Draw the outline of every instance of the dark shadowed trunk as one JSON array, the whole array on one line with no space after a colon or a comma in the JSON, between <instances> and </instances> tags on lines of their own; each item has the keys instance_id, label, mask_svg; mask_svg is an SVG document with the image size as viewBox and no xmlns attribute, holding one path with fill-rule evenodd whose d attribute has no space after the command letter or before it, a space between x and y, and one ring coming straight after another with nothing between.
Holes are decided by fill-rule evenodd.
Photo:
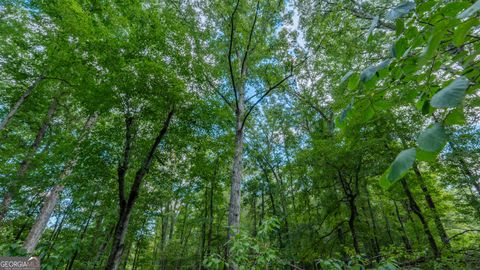
<instances>
[{"instance_id":1,"label":"dark shadowed trunk","mask_svg":"<svg viewBox=\"0 0 480 270\"><path fill-rule=\"evenodd\" d=\"M167 118L163 124L162 128L153 143L141 166L137 171L132 185L130 189L130 193L127 200L125 193L125 178L129 163L131 152L133 118L129 116L126 117L126 128L125 145L123 159L118 169L119 197L119 216L115 230L111 252L105 269L110 270L114 270L118 269L120 263L125 241L126 235L128 231L128 227L134 205L138 197L141 185L143 180L151 166L155 152L158 146L163 139L167 131L174 113L173 108L168 114Z\"/></svg>"},{"instance_id":2,"label":"dark shadowed trunk","mask_svg":"<svg viewBox=\"0 0 480 270\"><path fill-rule=\"evenodd\" d=\"M414 163L413 168L423 193L428 206L432 213L436 227L437 230L444 245L448 248L450 248L450 245L449 238L445 230L443 223L440 218L440 216L437 210L434 202L428 189L424 179L417 165L417 164Z\"/></svg>"},{"instance_id":3,"label":"dark shadowed trunk","mask_svg":"<svg viewBox=\"0 0 480 270\"><path fill-rule=\"evenodd\" d=\"M401 181L404 191L407 196L409 203L410 206L413 212L416 214L420 221L423 227L424 232L429 242L430 247L433 254L436 258L440 257L440 253L435 240L430 230L427 222L421 210L415 200L412 193L411 192L405 179L402 179Z\"/></svg>"},{"instance_id":4,"label":"dark shadowed trunk","mask_svg":"<svg viewBox=\"0 0 480 270\"><path fill-rule=\"evenodd\" d=\"M400 225L401 233L401 237L404 244L407 252L411 254L412 250L411 242L405 229L403 221L400 215L398 207L396 202L394 201L395 210L397 219Z\"/></svg>"}]
</instances>

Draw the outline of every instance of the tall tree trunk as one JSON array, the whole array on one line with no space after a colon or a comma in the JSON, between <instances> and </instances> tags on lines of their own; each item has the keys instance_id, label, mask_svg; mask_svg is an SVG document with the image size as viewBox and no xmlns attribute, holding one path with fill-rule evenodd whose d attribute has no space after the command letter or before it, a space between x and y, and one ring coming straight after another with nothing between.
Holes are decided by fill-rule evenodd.
<instances>
[{"instance_id":1,"label":"tall tree trunk","mask_svg":"<svg viewBox=\"0 0 480 270\"><path fill-rule=\"evenodd\" d=\"M239 233L240 219L241 193L240 195L241 187L243 166L242 162L243 156L243 148L244 144L243 140L244 132L242 124L244 111L243 104L243 97L239 101L239 107L236 112L236 130L235 139L234 156L232 169L231 184L230 201L229 208L228 225L228 229L227 240L231 239L233 235Z\"/></svg>"},{"instance_id":2,"label":"tall tree trunk","mask_svg":"<svg viewBox=\"0 0 480 270\"><path fill-rule=\"evenodd\" d=\"M132 136L131 131L133 120L130 116L126 117L126 134L124 154L123 160L118 169L119 197L119 216L114 235L112 247L109 258L106 265L106 270L117 270L120 263L125 241L126 235L128 231L128 227L134 205L138 197L141 185L143 180L151 166L155 152L158 146L163 139L167 131L174 113L174 109L171 109L158 135L155 139L146 157L141 166L137 171L132 185L130 189L130 193L127 200L125 196L125 177L127 169L128 169Z\"/></svg>"},{"instance_id":3,"label":"tall tree trunk","mask_svg":"<svg viewBox=\"0 0 480 270\"><path fill-rule=\"evenodd\" d=\"M430 230L427 222L421 210L415 200L412 193L411 192L405 179L402 179L401 181L405 194L406 194L409 201L410 206L413 212L416 214L420 221L423 227L424 232L429 242L430 247L433 254L436 258L440 257L440 252L438 248L435 240Z\"/></svg>"},{"instance_id":4,"label":"tall tree trunk","mask_svg":"<svg viewBox=\"0 0 480 270\"><path fill-rule=\"evenodd\" d=\"M17 112L19 108L26 100L30 95L31 93L45 78L44 76L39 76L26 90L19 99L10 110L6 117L0 122L0 132L5 129L8 124L12 118Z\"/></svg>"},{"instance_id":5,"label":"tall tree trunk","mask_svg":"<svg viewBox=\"0 0 480 270\"><path fill-rule=\"evenodd\" d=\"M55 207L58 200L59 194L64 186L56 185L53 189L49 191L48 195L46 196L44 204L29 233L26 239L23 244L23 247L27 252L29 254L33 253L42 235L48 221L50 217L53 212Z\"/></svg>"},{"instance_id":6,"label":"tall tree trunk","mask_svg":"<svg viewBox=\"0 0 480 270\"><path fill-rule=\"evenodd\" d=\"M348 222L349 228L351 233L353 246L356 254L360 254L360 250L359 245L357 233L355 225L355 221L358 215L358 210L356 206L356 199L358 190L358 186L359 180L358 175L360 167L359 166L355 180L354 186L352 190L351 184L353 180L347 181L346 177L342 173L339 169L337 169L338 179L343 189L350 212L349 220Z\"/></svg>"},{"instance_id":7,"label":"tall tree trunk","mask_svg":"<svg viewBox=\"0 0 480 270\"><path fill-rule=\"evenodd\" d=\"M205 249L207 234L207 230L208 214L209 216L208 209L209 211L208 202L208 189L209 191L208 185L205 185L204 196L204 215L202 219L201 237L200 254L200 259L198 263L198 269L202 269L202 263L205 256Z\"/></svg>"},{"instance_id":8,"label":"tall tree trunk","mask_svg":"<svg viewBox=\"0 0 480 270\"><path fill-rule=\"evenodd\" d=\"M90 211L89 216L83 227L83 229L79 238L79 239L81 242L84 238L86 234L88 227L90 224L91 220L92 220L95 207L96 207L97 199L95 199L95 200ZM69 261L69 262L67 265L66 270L72 270L74 263L78 255L79 249L78 247L77 247L74 252L74 253Z\"/></svg>"},{"instance_id":9,"label":"tall tree trunk","mask_svg":"<svg viewBox=\"0 0 480 270\"><path fill-rule=\"evenodd\" d=\"M358 214L358 213L354 200L354 198L350 198L348 202L349 204L350 212L349 223L348 221L350 231L351 231L353 246L356 254L360 254L360 252L358 240L357 233L356 234L355 220Z\"/></svg>"},{"instance_id":10,"label":"tall tree trunk","mask_svg":"<svg viewBox=\"0 0 480 270\"><path fill-rule=\"evenodd\" d=\"M469 182L470 182L477 192L480 197L480 188L479 177L473 173L470 169L468 165L465 161L458 153L458 151L455 145L451 142L449 142L449 146L452 148L454 156L455 156L458 161L460 165L460 167L464 175L467 177Z\"/></svg>"},{"instance_id":11,"label":"tall tree trunk","mask_svg":"<svg viewBox=\"0 0 480 270\"><path fill-rule=\"evenodd\" d=\"M18 189L22 184L26 174L31 164L32 159L39 147L41 142L45 136L47 130L52 118L58 107L58 102L57 98L53 98L49 108L45 117L39 129L33 142L28 151L17 172L17 176L13 183L9 185L3 199L2 204L0 208L0 223L2 222L9 209L10 205L12 201L15 196Z\"/></svg>"},{"instance_id":12,"label":"tall tree trunk","mask_svg":"<svg viewBox=\"0 0 480 270\"><path fill-rule=\"evenodd\" d=\"M210 255L211 249L212 240L213 232L214 211L213 201L214 191L214 183L215 179L213 178L212 177L210 185L209 204L209 220L208 229L207 244L207 248L206 252L207 256ZM218 165L217 168L218 170Z\"/></svg>"},{"instance_id":13,"label":"tall tree trunk","mask_svg":"<svg viewBox=\"0 0 480 270\"><path fill-rule=\"evenodd\" d=\"M69 176L72 172L79 159L78 153L80 150L81 144L85 139L89 133L91 129L97 120L98 114L94 112L87 120L83 128L82 133L73 152L76 155L71 159L70 159L65 167L59 177L58 182L51 190L45 198L44 203L41 210L26 239L23 245L28 253L32 253L35 249L55 208L60 194L64 187L59 183L62 183L65 178Z\"/></svg>"},{"instance_id":14,"label":"tall tree trunk","mask_svg":"<svg viewBox=\"0 0 480 270\"><path fill-rule=\"evenodd\" d=\"M444 228L444 226L441 220L438 212L436 208L435 204L427 187L424 179L416 163L414 163L413 168L423 193L428 206L431 211L433 215L436 228L444 245L448 248L450 248L450 245L449 238Z\"/></svg>"},{"instance_id":15,"label":"tall tree trunk","mask_svg":"<svg viewBox=\"0 0 480 270\"><path fill-rule=\"evenodd\" d=\"M380 255L380 247L377 235L378 234L378 230L375 217L374 218L373 210L371 205L370 196L368 190L368 189L366 186L367 203L369 215L372 223L373 231L373 240L376 258L379 262L381 258Z\"/></svg>"},{"instance_id":16,"label":"tall tree trunk","mask_svg":"<svg viewBox=\"0 0 480 270\"><path fill-rule=\"evenodd\" d=\"M390 242L390 244L394 244L393 236L392 235L390 222L387 214L384 209L383 214L386 226L387 234L389 238Z\"/></svg>"},{"instance_id":17,"label":"tall tree trunk","mask_svg":"<svg viewBox=\"0 0 480 270\"><path fill-rule=\"evenodd\" d=\"M411 242L405 229L404 224L400 215L398 207L395 201L394 202L395 210L397 219L399 222L401 231L401 235L402 241L403 241L407 252L410 253L414 250L412 250Z\"/></svg>"},{"instance_id":18,"label":"tall tree trunk","mask_svg":"<svg viewBox=\"0 0 480 270\"><path fill-rule=\"evenodd\" d=\"M93 259L94 264L93 265L93 269L96 270L97 268L97 266L100 262L103 255L104 254L110 239L113 235L115 227L113 226L112 226L105 236L104 240L103 241L99 247L94 260Z\"/></svg>"}]
</instances>

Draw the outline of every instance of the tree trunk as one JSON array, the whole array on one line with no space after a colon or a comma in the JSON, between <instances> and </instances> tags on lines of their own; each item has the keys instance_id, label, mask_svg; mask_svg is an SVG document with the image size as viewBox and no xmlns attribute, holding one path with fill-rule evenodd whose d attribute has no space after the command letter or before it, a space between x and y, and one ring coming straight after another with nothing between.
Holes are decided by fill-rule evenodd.
<instances>
[{"instance_id":1,"label":"tree trunk","mask_svg":"<svg viewBox=\"0 0 480 270\"><path fill-rule=\"evenodd\" d=\"M356 254L360 254L359 244L358 241L355 225L355 220L358 214L358 213L354 200L354 198L351 198L349 201L350 215L348 225L349 223L349 228L351 232L353 244L354 249Z\"/></svg>"},{"instance_id":2,"label":"tree trunk","mask_svg":"<svg viewBox=\"0 0 480 270\"><path fill-rule=\"evenodd\" d=\"M53 98L49 108L45 117L39 129L33 142L28 151L17 172L17 179L15 179L11 185L9 185L3 199L2 205L0 209L0 223L2 222L9 209L11 203L13 199L16 194L17 190L22 184L26 174L31 164L32 159L39 147L41 142L45 135L52 118L58 107L58 102L57 98Z\"/></svg>"},{"instance_id":3,"label":"tree trunk","mask_svg":"<svg viewBox=\"0 0 480 270\"><path fill-rule=\"evenodd\" d=\"M83 227L83 229L79 238L80 242L84 239L85 236L89 225L93 217L93 213L96 206L97 200L96 198L95 200L90 211L89 216ZM79 248L77 247L74 252L71 259L70 259L68 264L66 268L66 270L72 270L74 263L77 257L79 252Z\"/></svg>"},{"instance_id":4,"label":"tree trunk","mask_svg":"<svg viewBox=\"0 0 480 270\"><path fill-rule=\"evenodd\" d=\"M207 256L210 255L212 241L213 231L214 211L213 203L214 189L214 183L215 179L213 177L211 181L211 182L209 198L209 220L208 229L207 244L207 248L206 252Z\"/></svg>"},{"instance_id":5,"label":"tree trunk","mask_svg":"<svg viewBox=\"0 0 480 270\"><path fill-rule=\"evenodd\" d=\"M115 231L112 247L109 258L106 265L106 270L117 270L121 261L121 256L123 251L126 235L128 231L128 227L134 205L138 197L141 185L143 180L151 166L155 152L158 146L163 139L167 131L174 113L174 109L171 109L158 135L155 139L146 157L141 166L137 171L132 185L130 189L130 193L127 200L125 196L125 177L129 162L132 135L131 132L133 118L129 117L126 118L126 136L123 162L118 169L119 195L119 217Z\"/></svg>"},{"instance_id":6,"label":"tree trunk","mask_svg":"<svg viewBox=\"0 0 480 270\"><path fill-rule=\"evenodd\" d=\"M228 230L227 239L230 240L233 236L239 232L240 220L241 193L240 195L241 188L243 164L242 165L243 153L243 129L242 125L243 111L243 105L242 105L240 109L240 105L244 102L239 102L239 107L236 113L236 123L235 146L233 164L232 168L231 185L230 200L229 209L228 226Z\"/></svg>"},{"instance_id":7,"label":"tree trunk","mask_svg":"<svg viewBox=\"0 0 480 270\"><path fill-rule=\"evenodd\" d=\"M35 222L30 230L29 234L24 243L24 247L28 253L32 253L35 249L38 243L53 212L57 202L60 194L63 189L63 185L59 184L56 184L49 193L46 197L40 213L37 217ZM83 128L82 134L78 140L77 145L73 151L76 155L71 159L70 159L60 175L58 181L60 183L67 177L72 173L73 169L79 160L79 156L77 154L80 150L81 144L89 133L92 127L95 123L99 114L93 113L87 120Z\"/></svg>"},{"instance_id":8,"label":"tree trunk","mask_svg":"<svg viewBox=\"0 0 480 270\"><path fill-rule=\"evenodd\" d=\"M388 238L389 236L390 244L394 244L394 241L392 235L390 222L386 212L385 211L384 209L383 214L386 226L387 232Z\"/></svg>"},{"instance_id":9,"label":"tree trunk","mask_svg":"<svg viewBox=\"0 0 480 270\"><path fill-rule=\"evenodd\" d=\"M45 228L50 217L53 212L59 197L60 193L64 186L56 185L48 194L45 199L45 201L39 215L36 219L26 239L23 244L23 248L25 248L28 254L32 254L36 247L42 235Z\"/></svg>"},{"instance_id":10,"label":"tree trunk","mask_svg":"<svg viewBox=\"0 0 480 270\"><path fill-rule=\"evenodd\" d=\"M399 222L401 230L401 235L402 241L403 241L407 252L410 253L413 251L412 248L410 240L408 237L408 233L407 235L404 225L404 224L401 217L399 212L398 207L395 201L394 202L395 210L397 218Z\"/></svg>"},{"instance_id":11,"label":"tree trunk","mask_svg":"<svg viewBox=\"0 0 480 270\"><path fill-rule=\"evenodd\" d=\"M114 232L114 227L113 225L106 235L105 239L104 239L99 248L95 257L93 267L94 270L97 269L97 266L103 256L104 253L109 242L109 240Z\"/></svg>"},{"instance_id":12,"label":"tree trunk","mask_svg":"<svg viewBox=\"0 0 480 270\"><path fill-rule=\"evenodd\" d=\"M440 253L435 240L430 230L427 222L414 198L412 193L411 192L405 179L402 179L401 181L404 191L406 194L409 201L410 206L413 212L416 214L420 221L423 227L424 232L429 242L431 250L435 258L436 258L440 257Z\"/></svg>"},{"instance_id":13,"label":"tree trunk","mask_svg":"<svg viewBox=\"0 0 480 270\"><path fill-rule=\"evenodd\" d=\"M5 129L8 124L14 115L15 115L19 108L25 101L30 95L33 90L38 86L38 84L42 82L45 78L44 76L39 76L27 89L22 95L19 99L10 110L6 117L4 118L0 124L0 132Z\"/></svg>"},{"instance_id":14,"label":"tree trunk","mask_svg":"<svg viewBox=\"0 0 480 270\"><path fill-rule=\"evenodd\" d=\"M444 226L441 220L437 210L435 204L427 187L423 177L417 165L417 164L414 163L413 168L416 175L417 179L418 180L428 206L431 211L433 215L436 228L444 245L448 248L450 248L450 245L449 238L444 228Z\"/></svg>"},{"instance_id":15,"label":"tree trunk","mask_svg":"<svg viewBox=\"0 0 480 270\"><path fill-rule=\"evenodd\" d=\"M458 154L458 150L452 142L449 142L449 146L452 148L454 156L456 157L460 165L460 167L463 173L468 179L468 180L473 186L477 192L480 197L480 188L479 177L474 174L469 168L468 165L462 157Z\"/></svg>"}]
</instances>

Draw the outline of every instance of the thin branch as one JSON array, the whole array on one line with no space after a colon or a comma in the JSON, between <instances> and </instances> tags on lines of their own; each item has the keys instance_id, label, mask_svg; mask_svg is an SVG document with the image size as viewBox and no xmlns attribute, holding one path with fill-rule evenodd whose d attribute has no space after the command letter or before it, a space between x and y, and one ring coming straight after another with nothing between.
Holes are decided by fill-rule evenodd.
<instances>
[{"instance_id":1,"label":"thin branch","mask_svg":"<svg viewBox=\"0 0 480 270\"><path fill-rule=\"evenodd\" d=\"M232 55L232 51L234 35L234 17L239 5L240 0L237 0L237 2L233 12L232 13L230 20L231 25L230 38L228 54L228 61L230 74L232 85L233 90L234 92L236 108L238 109L238 102L237 91L236 87L235 78L233 70L232 59L231 60Z\"/></svg>"},{"instance_id":2,"label":"thin branch","mask_svg":"<svg viewBox=\"0 0 480 270\"><path fill-rule=\"evenodd\" d=\"M358 18L372 20L376 17L366 12L359 4L352 0L351 0L352 4L356 6L359 9L357 9L353 7L349 7L348 10L351 11L352 15L353 15ZM378 21L378 25L382 26L387 29L394 31L396 30L396 26L395 25L384 21L379 19Z\"/></svg>"},{"instance_id":3,"label":"thin branch","mask_svg":"<svg viewBox=\"0 0 480 270\"><path fill-rule=\"evenodd\" d=\"M68 81L64 79L56 77L44 77L44 79L53 80L57 80L62 82L68 85L69 86L75 86Z\"/></svg>"},{"instance_id":4,"label":"thin branch","mask_svg":"<svg viewBox=\"0 0 480 270\"><path fill-rule=\"evenodd\" d=\"M283 82L287 80L293 76L293 75L292 71L291 73L279 81L274 85L271 87L266 91L264 93L248 110L246 114L243 119L241 127L243 129L245 122L252 111L262 100L274 90L280 86Z\"/></svg>"},{"instance_id":5,"label":"thin branch","mask_svg":"<svg viewBox=\"0 0 480 270\"><path fill-rule=\"evenodd\" d=\"M250 31L248 40L247 47L244 54L241 66L242 73L243 72L250 49L252 39L254 30L255 30L255 27L258 15L260 1L258 0L257 2L255 14L252 26Z\"/></svg>"},{"instance_id":6,"label":"thin branch","mask_svg":"<svg viewBox=\"0 0 480 270\"><path fill-rule=\"evenodd\" d=\"M209 85L224 101L227 105L233 109L233 105L232 104L220 91L214 84L206 74L204 74L204 76L206 80Z\"/></svg>"},{"instance_id":7,"label":"thin branch","mask_svg":"<svg viewBox=\"0 0 480 270\"><path fill-rule=\"evenodd\" d=\"M300 100L306 102L307 104L308 105L317 112L327 121L329 121L329 120L325 113L319 107L312 103L309 99L305 98L298 93L297 91L293 90L292 90L295 97L296 97Z\"/></svg>"},{"instance_id":8,"label":"thin branch","mask_svg":"<svg viewBox=\"0 0 480 270\"><path fill-rule=\"evenodd\" d=\"M456 234L450 237L449 236L449 241L459 236L469 232L480 232L480 230L478 229L469 229L465 230L462 232Z\"/></svg>"}]
</instances>

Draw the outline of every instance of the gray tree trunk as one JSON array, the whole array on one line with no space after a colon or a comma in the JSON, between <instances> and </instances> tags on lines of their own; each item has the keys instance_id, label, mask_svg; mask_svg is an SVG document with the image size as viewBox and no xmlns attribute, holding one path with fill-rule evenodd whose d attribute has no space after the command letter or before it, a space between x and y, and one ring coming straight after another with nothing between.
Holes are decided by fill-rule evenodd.
<instances>
[{"instance_id":1,"label":"gray tree trunk","mask_svg":"<svg viewBox=\"0 0 480 270\"><path fill-rule=\"evenodd\" d=\"M32 253L35 249L46 227L47 223L51 216L53 212L63 187L60 183L67 177L70 175L78 161L79 157L80 156L76 155L71 159L70 159L66 166L59 177L58 182L47 195L44 201L44 204L23 245L23 246L27 251L28 253ZM80 147L81 143L85 140L86 136L89 132L97 120L98 114L94 112L87 120L84 126L82 134L74 150L74 153L78 153L80 151Z\"/></svg>"},{"instance_id":2,"label":"gray tree trunk","mask_svg":"<svg viewBox=\"0 0 480 270\"><path fill-rule=\"evenodd\" d=\"M51 103L46 115L40 127L33 142L28 151L17 172L17 179L14 179L13 183L7 187L7 190L4 196L0 210L0 223L2 221L9 210L10 205L14 197L17 190L20 186L31 164L32 159L35 153L38 149L42 140L45 136L47 130L53 116L56 111L58 106L58 102L57 98L54 98Z\"/></svg>"},{"instance_id":3,"label":"gray tree trunk","mask_svg":"<svg viewBox=\"0 0 480 270\"><path fill-rule=\"evenodd\" d=\"M238 106L236 110L236 125L235 144L231 180L231 186L229 210L228 223L228 232L227 239L229 240L233 236L239 232L240 221L241 191L241 184L243 176L243 154L244 140L243 142L244 134L243 120L244 118L244 91L243 87L239 87L239 93Z\"/></svg>"},{"instance_id":4,"label":"gray tree trunk","mask_svg":"<svg viewBox=\"0 0 480 270\"><path fill-rule=\"evenodd\" d=\"M19 99L10 110L6 117L1 121L0 126L0 132L5 129L8 124L14 115L15 115L19 108L25 101L30 95L33 90L37 87L39 83L43 81L45 78L44 76L40 76L32 83L22 95Z\"/></svg>"},{"instance_id":5,"label":"gray tree trunk","mask_svg":"<svg viewBox=\"0 0 480 270\"><path fill-rule=\"evenodd\" d=\"M27 252L29 254L33 253L41 237L49 219L54 210L56 204L58 200L60 192L64 187L60 185L56 185L48 194L45 199L45 201L40 213L30 231L23 245Z\"/></svg>"}]
</instances>

